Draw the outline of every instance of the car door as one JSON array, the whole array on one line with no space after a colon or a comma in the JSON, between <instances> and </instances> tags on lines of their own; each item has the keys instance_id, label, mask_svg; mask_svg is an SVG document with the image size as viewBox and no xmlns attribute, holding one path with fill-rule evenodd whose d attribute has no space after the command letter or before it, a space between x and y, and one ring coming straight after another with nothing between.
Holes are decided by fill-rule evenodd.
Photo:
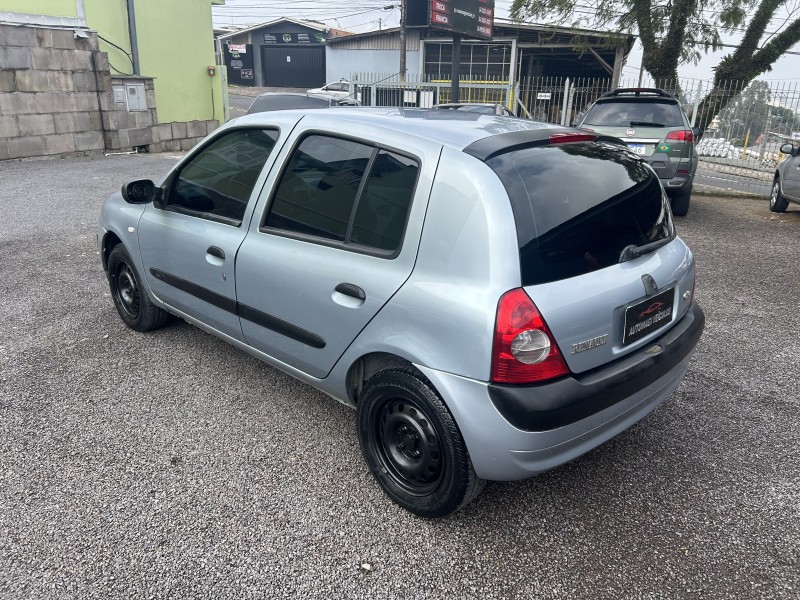
<instances>
[{"instance_id":1,"label":"car door","mask_svg":"<svg viewBox=\"0 0 800 600\"><path fill-rule=\"evenodd\" d=\"M162 302L229 336L243 340L236 308L234 265L236 253L246 234L255 201L264 178L260 174L279 138L279 128L259 128L230 129L215 138L181 164L167 179L164 189L164 199L158 206L148 205L139 223L138 236L148 286Z\"/></svg>"},{"instance_id":2,"label":"car door","mask_svg":"<svg viewBox=\"0 0 800 600\"><path fill-rule=\"evenodd\" d=\"M800 150L796 146L791 155L785 159L785 165L783 168L784 179L782 185L784 194L796 200L800 198Z\"/></svg>"},{"instance_id":3,"label":"car door","mask_svg":"<svg viewBox=\"0 0 800 600\"><path fill-rule=\"evenodd\" d=\"M355 140L346 135L347 124L342 122L339 133L311 132L297 139L267 198L257 206L257 215L237 257L237 291L243 334L250 345L279 360L314 377L324 378L353 340L410 275L415 260L423 218L441 147L432 143L418 145L413 153L391 147L391 140L382 139L386 146Z\"/></svg>"}]
</instances>

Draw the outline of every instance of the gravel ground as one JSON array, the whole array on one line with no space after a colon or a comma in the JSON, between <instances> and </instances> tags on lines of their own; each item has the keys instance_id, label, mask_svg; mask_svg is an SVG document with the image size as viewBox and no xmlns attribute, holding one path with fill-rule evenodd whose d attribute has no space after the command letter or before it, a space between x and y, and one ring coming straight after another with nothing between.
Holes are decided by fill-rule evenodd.
<instances>
[{"instance_id":1,"label":"gravel ground","mask_svg":"<svg viewBox=\"0 0 800 600\"><path fill-rule=\"evenodd\" d=\"M781 217L768 213L766 200L696 196L688 218L678 219L679 231L695 251L699 265L697 297L707 313L707 328L687 378L671 399L641 423L587 455L541 477L519 482L490 484L472 505L448 519L425 522L397 508L381 493L362 462L355 434L354 413L318 392L183 322L148 335L128 331L115 313L95 248L95 225L102 200L128 179L159 176L175 162L174 156L135 156L0 163L0 245L6 258L0 264L0 597L17 598L211 597L480 598L797 598L800 593L800 476L798 408L800 306L797 247L800 236L800 211L795 207Z\"/></svg>"}]
</instances>

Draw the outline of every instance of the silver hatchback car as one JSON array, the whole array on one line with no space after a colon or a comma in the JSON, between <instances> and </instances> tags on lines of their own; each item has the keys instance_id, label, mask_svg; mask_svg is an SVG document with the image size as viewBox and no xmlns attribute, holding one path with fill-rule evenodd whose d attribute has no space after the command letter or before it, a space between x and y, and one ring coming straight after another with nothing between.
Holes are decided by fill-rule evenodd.
<instances>
[{"instance_id":1,"label":"silver hatchback car","mask_svg":"<svg viewBox=\"0 0 800 600\"><path fill-rule=\"evenodd\" d=\"M489 480L516 480L550 470L592 449L640 420L669 396L683 379L704 326L704 314L694 299L695 265L692 253L675 232L669 202L652 167L609 137L494 115L449 115L450 111L342 108L255 114L231 121L197 146L158 184L146 180L129 183L104 203L97 241L114 302L123 321L138 332L156 329L174 314L357 409L357 431L366 464L393 502L424 518L444 516L469 503Z\"/></svg>"}]
</instances>

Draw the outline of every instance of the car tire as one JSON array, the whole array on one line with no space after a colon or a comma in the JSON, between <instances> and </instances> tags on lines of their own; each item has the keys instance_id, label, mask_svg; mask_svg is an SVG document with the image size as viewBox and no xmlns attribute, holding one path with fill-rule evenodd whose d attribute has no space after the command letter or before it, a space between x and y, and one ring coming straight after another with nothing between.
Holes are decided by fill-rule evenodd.
<instances>
[{"instance_id":1,"label":"car tire","mask_svg":"<svg viewBox=\"0 0 800 600\"><path fill-rule=\"evenodd\" d=\"M410 368L399 368L379 372L368 380L358 404L357 416L359 440L364 458L382 489L397 504L418 516L428 518L443 517L464 507L480 493L486 482L476 476L464 441L452 416L433 386L418 372Z\"/></svg>"},{"instance_id":2,"label":"car tire","mask_svg":"<svg viewBox=\"0 0 800 600\"><path fill-rule=\"evenodd\" d=\"M671 205L672 211L675 216L685 216L688 214L691 195L691 188L687 191L676 195L671 198Z\"/></svg>"},{"instance_id":3,"label":"car tire","mask_svg":"<svg viewBox=\"0 0 800 600\"><path fill-rule=\"evenodd\" d=\"M770 197L769 204L770 211L779 213L783 213L787 210L789 203L782 195L780 191L780 179L777 175L774 180Z\"/></svg>"},{"instance_id":4,"label":"car tire","mask_svg":"<svg viewBox=\"0 0 800 600\"><path fill-rule=\"evenodd\" d=\"M109 255L107 273L112 297L117 310L124 323L132 329L142 332L153 330L165 326L169 316L167 312L153 304L145 288L133 262L128 252L122 244L117 244Z\"/></svg>"}]
</instances>

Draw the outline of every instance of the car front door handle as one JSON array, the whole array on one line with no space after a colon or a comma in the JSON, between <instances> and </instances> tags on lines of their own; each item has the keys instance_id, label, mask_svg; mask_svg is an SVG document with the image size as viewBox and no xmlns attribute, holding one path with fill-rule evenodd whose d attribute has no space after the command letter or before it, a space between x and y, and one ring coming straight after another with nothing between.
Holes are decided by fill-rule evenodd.
<instances>
[{"instance_id":1,"label":"car front door handle","mask_svg":"<svg viewBox=\"0 0 800 600\"><path fill-rule=\"evenodd\" d=\"M341 283L336 286L335 291L340 293L363 301L366 297L364 290L358 286L350 283Z\"/></svg>"},{"instance_id":2,"label":"car front door handle","mask_svg":"<svg viewBox=\"0 0 800 600\"><path fill-rule=\"evenodd\" d=\"M224 251L220 248L215 246L212 246L207 249L207 254L223 260L225 259L225 255Z\"/></svg>"}]
</instances>

